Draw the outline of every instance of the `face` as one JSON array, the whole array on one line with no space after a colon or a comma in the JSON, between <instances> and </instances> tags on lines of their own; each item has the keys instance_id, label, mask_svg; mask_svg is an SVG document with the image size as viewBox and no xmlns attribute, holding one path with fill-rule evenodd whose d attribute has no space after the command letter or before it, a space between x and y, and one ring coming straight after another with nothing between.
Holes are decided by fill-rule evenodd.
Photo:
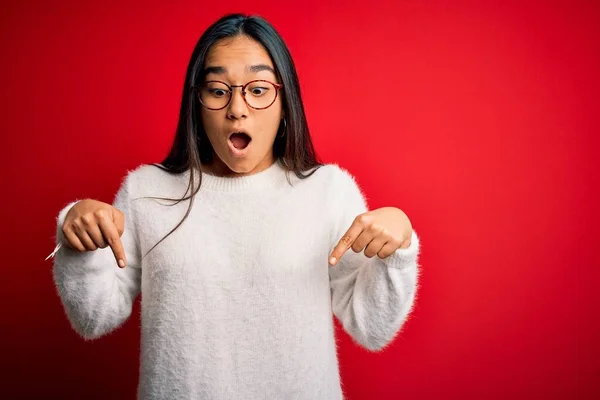
<instances>
[{"instance_id":1,"label":"face","mask_svg":"<svg viewBox=\"0 0 600 400\"><path fill-rule=\"evenodd\" d=\"M283 115L281 93L277 93L275 100L267 109L254 109L250 105L261 108L270 102L264 103L277 89L268 84L256 83L246 88L246 99L250 104L246 103L239 87L234 87L229 104L220 110L213 110L201 106L201 116L204 128L214 150L216 156L212 165L206 166L208 170L219 175L246 175L260 172L274 163L273 146ZM234 38L224 39L214 44L207 54L204 67L206 72L205 82L214 81L222 81L230 86L242 85L254 80L266 80L279 85L271 58L265 49L256 41L246 36L239 36ZM211 83L206 85L201 95L207 105L218 105L210 108L219 108L221 103L226 101L228 87L218 83Z\"/></svg>"}]
</instances>

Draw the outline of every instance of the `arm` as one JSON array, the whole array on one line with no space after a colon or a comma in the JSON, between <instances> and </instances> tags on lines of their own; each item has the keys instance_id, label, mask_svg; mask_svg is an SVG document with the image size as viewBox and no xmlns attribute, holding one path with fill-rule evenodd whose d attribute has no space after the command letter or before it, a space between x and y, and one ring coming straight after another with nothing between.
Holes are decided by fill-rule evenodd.
<instances>
[{"instance_id":1,"label":"arm","mask_svg":"<svg viewBox=\"0 0 600 400\"><path fill-rule=\"evenodd\" d=\"M336 265L329 270L333 312L340 321L348 334L360 345L370 350L381 350L393 340L407 318L414 304L418 280L418 267L419 239L413 229L410 247L403 249L398 249L390 256L384 259L378 257L368 258L362 253L355 253L350 249L340 259ZM358 186L351 175L344 171L338 181L333 185L337 191L337 202L338 216L336 220L334 241L341 238L357 216L369 210ZM332 241L332 248L336 243Z\"/></svg>"},{"instance_id":2,"label":"arm","mask_svg":"<svg viewBox=\"0 0 600 400\"><path fill-rule=\"evenodd\" d=\"M112 331L125 322L131 313L133 303L140 290L141 279L140 258L134 221L130 208L129 187L129 175L122 184L112 205L125 213L125 228L121 237L128 264L126 268L119 268L110 247L82 253L63 245L55 255L53 273L56 288L69 321L76 332L86 339L94 339ZM76 202L73 202L61 210L57 219L57 243L61 243L63 239L62 227L67 213Z\"/></svg>"}]
</instances>

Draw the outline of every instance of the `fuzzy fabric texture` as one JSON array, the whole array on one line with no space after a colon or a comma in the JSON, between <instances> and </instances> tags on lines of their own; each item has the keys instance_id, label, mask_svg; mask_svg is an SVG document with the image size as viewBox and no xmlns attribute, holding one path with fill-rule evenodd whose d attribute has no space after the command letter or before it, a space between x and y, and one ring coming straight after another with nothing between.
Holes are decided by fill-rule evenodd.
<instances>
[{"instance_id":1,"label":"fuzzy fabric texture","mask_svg":"<svg viewBox=\"0 0 600 400\"><path fill-rule=\"evenodd\" d=\"M190 172L172 176L152 165L142 165L126 174L113 204L127 216L122 241L126 250L128 266L120 270L110 248L81 253L62 245L55 255L53 272L57 290L72 327L85 339L95 339L115 330L129 318L136 297L141 293L141 360L138 391L139 399L343 399L334 332L333 314L357 344L372 351L384 349L400 331L414 304L418 282L419 239L414 231L410 247L398 250L386 259L370 258L349 249L334 268L328 265L328 256L356 217L367 210L366 201L352 174L337 165L327 163L303 181L276 164L256 174L242 177L220 177L203 173L201 188L196 197L190 214L183 224L152 251L145 254L183 218L189 204L143 198L149 196L181 198L186 192ZM57 243L62 241L62 223L73 202L60 211L57 220Z\"/></svg>"}]
</instances>

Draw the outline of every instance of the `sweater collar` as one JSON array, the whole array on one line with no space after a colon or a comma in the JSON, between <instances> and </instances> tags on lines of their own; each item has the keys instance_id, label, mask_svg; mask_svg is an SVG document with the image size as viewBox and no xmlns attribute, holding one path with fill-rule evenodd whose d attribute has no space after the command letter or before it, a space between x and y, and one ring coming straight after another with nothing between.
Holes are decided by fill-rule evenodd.
<instances>
[{"instance_id":1,"label":"sweater collar","mask_svg":"<svg viewBox=\"0 0 600 400\"><path fill-rule=\"evenodd\" d=\"M250 175L240 176L217 176L206 172L202 172L202 176L201 189L220 191L227 191L231 192L240 191L250 191L262 189L279 187L282 183L286 182L286 170L281 166L279 161L276 160L273 164L264 170Z\"/></svg>"}]
</instances>

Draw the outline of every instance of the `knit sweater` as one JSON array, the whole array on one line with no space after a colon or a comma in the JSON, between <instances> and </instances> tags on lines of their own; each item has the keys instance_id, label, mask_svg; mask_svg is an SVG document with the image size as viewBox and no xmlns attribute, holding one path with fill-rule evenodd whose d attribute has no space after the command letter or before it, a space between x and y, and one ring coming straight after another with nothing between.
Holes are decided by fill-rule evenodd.
<instances>
[{"instance_id":1,"label":"knit sweater","mask_svg":"<svg viewBox=\"0 0 600 400\"><path fill-rule=\"evenodd\" d=\"M68 319L75 331L88 340L100 337L120 327L130 316L133 302L141 292L141 350L138 399L281 399L332 400L343 399L334 334L333 314L357 344L372 351L382 350L397 335L413 306L417 287L419 239L413 230L410 248L400 249L384 260L348 250L333 268L328 265L328 256L356 217L368 210L365 198L352 175L335 164L325 164L307 179L300 179L276 163L254 175L226 177L202 173L202 184L189 215L182 225L146 256L147 251L169 232L183 217L189 205L189 200L178 203L144 198L148 196L179 198L186 192L190 172L172 175L152 165L142 165L128 172L122 182L113 204L125 214L125 229L121 237L128 261L127 268L119 269L110 248L82 253L64 246L56 254L54 260L54 280ZM62 241L62 223L73 202L61 210L57 219L57 243Z\"/></svg>"}]
</instances>

